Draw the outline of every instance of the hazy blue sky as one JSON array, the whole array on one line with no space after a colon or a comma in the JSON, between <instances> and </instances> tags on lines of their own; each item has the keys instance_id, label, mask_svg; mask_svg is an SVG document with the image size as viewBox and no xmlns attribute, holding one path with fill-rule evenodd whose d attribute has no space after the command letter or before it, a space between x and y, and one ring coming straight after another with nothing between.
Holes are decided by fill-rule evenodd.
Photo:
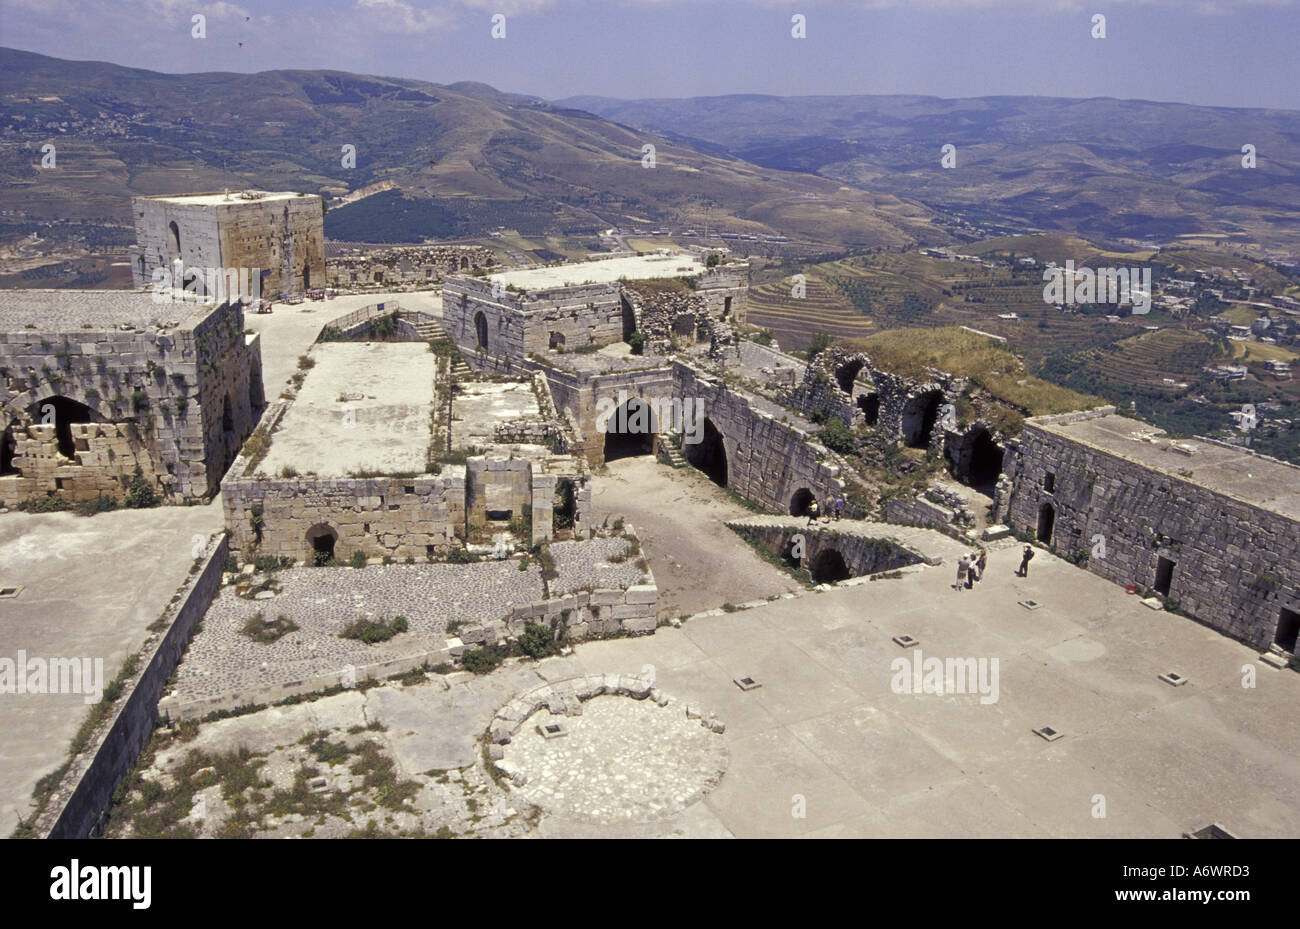
<instances>
[{"instance_id":1,"label":"hazy blue sky","mask_svg":"<svg viewBox=\"0 0 1300 929\"><path fill-rule=\"evenodd\" d=\"M751 92L784 95L850 93L918 93L949 97L997 94L1139 98L1231 106L1300 107L1300 0L813 0L454 0L438 3L397 0L339 0L199 3L173 0L0 0L0 44L67 58L102 60L161 71L307 69L328 68L449 83L475 79L505 90L551 98L582 94L629 97L688 96ZM492 39L490 19L496 12L506 15L506 38ZM807 39L791 38L791 15L807 16ZM206 14L206 39L191 38L191 15ZM1106 15L1106 39L1090 36L1094 13Z\"/></svg>"}]
</instances>

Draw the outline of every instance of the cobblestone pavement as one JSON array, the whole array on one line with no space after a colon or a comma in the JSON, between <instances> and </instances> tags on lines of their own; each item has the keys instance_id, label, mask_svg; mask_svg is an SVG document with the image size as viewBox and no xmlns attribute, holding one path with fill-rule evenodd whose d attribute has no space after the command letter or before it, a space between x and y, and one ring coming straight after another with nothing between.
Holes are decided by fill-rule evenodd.
<instances>
[{"instance_id":1,"label":"cobblestone pavement","mask_svg":"<svg viewBox=\"0 0 1300 929\"><path fill-rule=\"evenodd\" d=\"M582 716L554 716L544 709L534 714L506 747L499 766L509 774L523 773L527 781L513 792L552 815L581 822L607 824L652 822L672 817L700 799L721 780L729 757L722 737L701 725L698 718L687 718L684 704L675 700L663 707L650 700L637 700L624 696L599 696L584 702ZM558 738L543 738L540 728L557 722L570 732Z\"/></svg>"},{"instance_id":2,"label":"cobblestone pavement","mask_svg":"<svg viewBox=\"0 0 1300 929\"><path fill-rule=\"evenodd\" d=\"M196 635L178 669L173 693L184 701L333 672L348 664L361 666L438 649L444 643L447 624L454 619L481 621L499 619L517 606L542 599L543 591L539 567L521 571L517 560L464 565L438 564L374 566L365 568L293 568L275 572L282 591L272 599L251 600L238 597L231 586L222 589L204 617L202 631ZM384 642L370 645L337 636L346 625L361 618L389 619L400 615L408 619L409 631ZM300 628L269 644L255 642L241 632L246 622L259 612L268 621L284 615Z\"/></svg>"},{"instance_id":3,"label":"cobblestone pavement","mask_svg":"<svg viewBox=\"0 0 1300 929\"><path fill-rule=\"evenodd\" d=\"M608 559L626 556L630 549L629 541L615 537L579 542L560 542L551 544L549 548L555 560L558 578L549 585L552 596L563 596L576 591L589 588L620 589L643 583L644 572L636 565L639 555L627 557L625 561L612 562Z\"/></svg>"}]
</instances>

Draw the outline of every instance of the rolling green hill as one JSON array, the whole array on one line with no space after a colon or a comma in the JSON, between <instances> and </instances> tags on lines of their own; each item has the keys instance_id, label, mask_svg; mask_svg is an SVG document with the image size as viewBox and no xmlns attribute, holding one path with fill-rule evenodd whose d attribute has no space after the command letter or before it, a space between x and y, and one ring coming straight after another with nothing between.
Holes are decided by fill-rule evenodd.
<instances>
[{"instance_id":1,"label":"rolling green hill","mask_svg":"<svg viewBox=\"0 0 1300 929\"><path fill-rule=\"evenodd\" d=\"M66 61L11 49L0 49L0 130L0 207L30 221L92 218L129 225L132 195L249 187L340 195L388 180L406 201L403 236L475 235L504 226L529 235L586 234L615 225L675 223L723 226L737 233L783 235L832 248L898 247L943 237L929 223L929 210L884 193L845 188L836 181L751 164L733 155L709 153L579 111L469 83L446 85L328 71L273 71L254 74L210 73L169 75L95 62ZM387 241L387 224L360 200L342 213L348 239ZM39 168L41 146L57 143L57 168ZM344 145L356 146L356 168L342 167ZM654 168L642 167L643 145L656 145Z\"/></svg>"}]
</instances>

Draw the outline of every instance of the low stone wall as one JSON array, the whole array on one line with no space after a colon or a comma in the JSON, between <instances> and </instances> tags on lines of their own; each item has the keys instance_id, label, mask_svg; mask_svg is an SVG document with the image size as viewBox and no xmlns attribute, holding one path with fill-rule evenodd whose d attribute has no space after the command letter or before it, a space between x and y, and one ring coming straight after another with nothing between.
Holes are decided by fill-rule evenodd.
<instances>
[{"instance_id":1,"label":"low stone wall","mask_svg":"<svg viewBox=\"0 0 1300 929\"><path fill-rule=\"evenodd\" d=\"M228 550L224 534L211 539L202 557L201 566L182 590L180 597L163 615L165 630L147 645L141 667L123 689L108 720L92 738L86 750L76 756L51 797L48 807L35 823L35 833L47 838L83 838L92 835L121 779L129 773L154 730L158 715L159 699L174 668L179 662L196 624L201 618L219 587Z\"/></svg>"},{"instance_id":2,"label":"low stone wall","mask_svg":"<svg viewBox=\"0 0 1300 929\"><path fill-rule=\"evenodd\" d=\"M564 641L576 642L595 637L625 634L652 634L657 627L657 586L652 582L623 589L598 589L540 601L516 609L504 620L469 625L459 628L456 639L449 640L458 656L464 645L492 645L523 634L528 622L564 629Z\"/></svg>"},{"instance_id":3,"label":"low stone wall","mask_svg":"<svg viewBox=\"0 0 1300 929\"><path fill-rule=\"evenodd\" d=\"M840 554L852 577L860 577L922 563L924 558L891 540L873 538L816 526L803 529L772 526L758 526L727 522L728 527L758 544L770 553L788 559L793 537L797 534L804 537L805 553L800 566L806 568L815 564L824 553L833 550Z\"/></svg>"},{"instance_id":4,"label":"low stone wall","mask_svg":"<svg viewBox=\"0 0 1300 929\"><path fill-rule=\"evenodd\" d=\"M386 661L354 666L345 666L336 671L312 676L305 679L260 687L251 687L209 698L185 701L174 697L166 697L158 702L157 710L159 715L174 722L190 719L201 719L212 713L228 712L249 707L263 707L294 698L322 693L338 688L349 688L363 681L384 679L448 662L453 658L452 649L444 647Z\"/></svg>"}]
</instances>

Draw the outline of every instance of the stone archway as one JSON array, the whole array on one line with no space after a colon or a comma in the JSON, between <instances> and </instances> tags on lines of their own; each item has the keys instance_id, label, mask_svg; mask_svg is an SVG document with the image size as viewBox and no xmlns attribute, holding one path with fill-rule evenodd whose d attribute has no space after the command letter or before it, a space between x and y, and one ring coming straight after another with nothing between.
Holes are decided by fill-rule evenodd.
<instances>
[{"instance_id":1,"label":"stone archway","mask_svg":"<svg viewBox=\"0 0 1300 929\"><path fill-rule=\"evenodd\" d=\"M639 398L631 398L618 408L605 424L604 456L606 462L632 456L652 454L654 449L654 436L658 432L653 410L647 402Z\"/></svg>"},{"instance_id":2,"label":"stone archway","mask_svg":"<svg viewBox=\"0 0 1300 929\"><path fill-rule=\"evenodd\" d=\"M13 466L16 449L16 440L12 423L0 431L0 476L11 475L21 475L21 470Z\"/></svg>"},{"instance_id":3,"label":"stone archway","mask_svg":"<svg viewBox=\"0 0 1300 929\"><path fill-rule=\"evenodd\" d=\"M842 554L836 548L824 548L812 560L809 571L813 582L817 584L832 584L850 578L852 575Z\"/></svg>"},{"instance_id":4,"label":"stone archway","mask_svg":"<svg viewBox=\"0 0 1300 929\"><path fill-rule=\"evenodd\" d=\"M798 517L808 516L808 508L815 498L813 492L808 488L800 488L792 495L789 506L789 511L790 515Z\"/></svg>"},{"instance_id":5,"label":"stone archway","mask_svg":"<svg viewBox=\"0 0 1300 929\"><path fill-rule=\"evenodd\" d=\"M685 443L683 447L687 461L695 467L702 471L715 483L724 488L728 486L728 466L726 449L723 437L710 418L706 417L704 421L703 434L699 443Z\"/></svg>"},{"instance_id":6,"label":"stone archway","mask_svg":"<svg viewBox=\"0 0 1300 929\"><path fill-rule=\"evenodd\" d=\"M1002 472L1004 450L994 441L988 429L981 429L971 445L969 462L967 472L971 486L991 492Z\"/></svg>"},{"instance_id":7,"label":"stone archway","mask_svg":"<svg viewBox=\"0 0 1300 929\"><path fill-rule=\"evenodd\" d=\"M319 566L327 564L336 558L336 547L338 539L338 532L328 524L320 523L312 526L307 532L306 536L309 552L310 563Z\"/></svg>"},{"instance_id":8,"label":"stone archway","mask_svg":"<svg viewBox=\"0 0 1300 929\"><path fill-rule=\"evenodd\" d=\"M943 399L943 393L939 390L930 390L910 398L905 405L902 413L901 426L903 442L910 448L928 448Z\"/></svg>"},{"instance_id":9,"label":"stone archway","mask_svg":"<svg viewBox=\"0 0 1300 929\"><path fill-rule=\"evenodd\" d=\"M851 358L835 368L834 374L836 381L841 389L847 394L852 395L855 381L865 363L864 359L856 358Z\"/></svg>"},{"instance_id":10,"label":"stone archway","mask_svg":"<svg viewBox=\"0 0 1300 929\"><path fill-rule=\"evenodd\" d=\"M474 320L477 343L477 347L487 352L488 346L488 327L485 313L480 311L475 314Z\"/></svg>"}]
</instances>

